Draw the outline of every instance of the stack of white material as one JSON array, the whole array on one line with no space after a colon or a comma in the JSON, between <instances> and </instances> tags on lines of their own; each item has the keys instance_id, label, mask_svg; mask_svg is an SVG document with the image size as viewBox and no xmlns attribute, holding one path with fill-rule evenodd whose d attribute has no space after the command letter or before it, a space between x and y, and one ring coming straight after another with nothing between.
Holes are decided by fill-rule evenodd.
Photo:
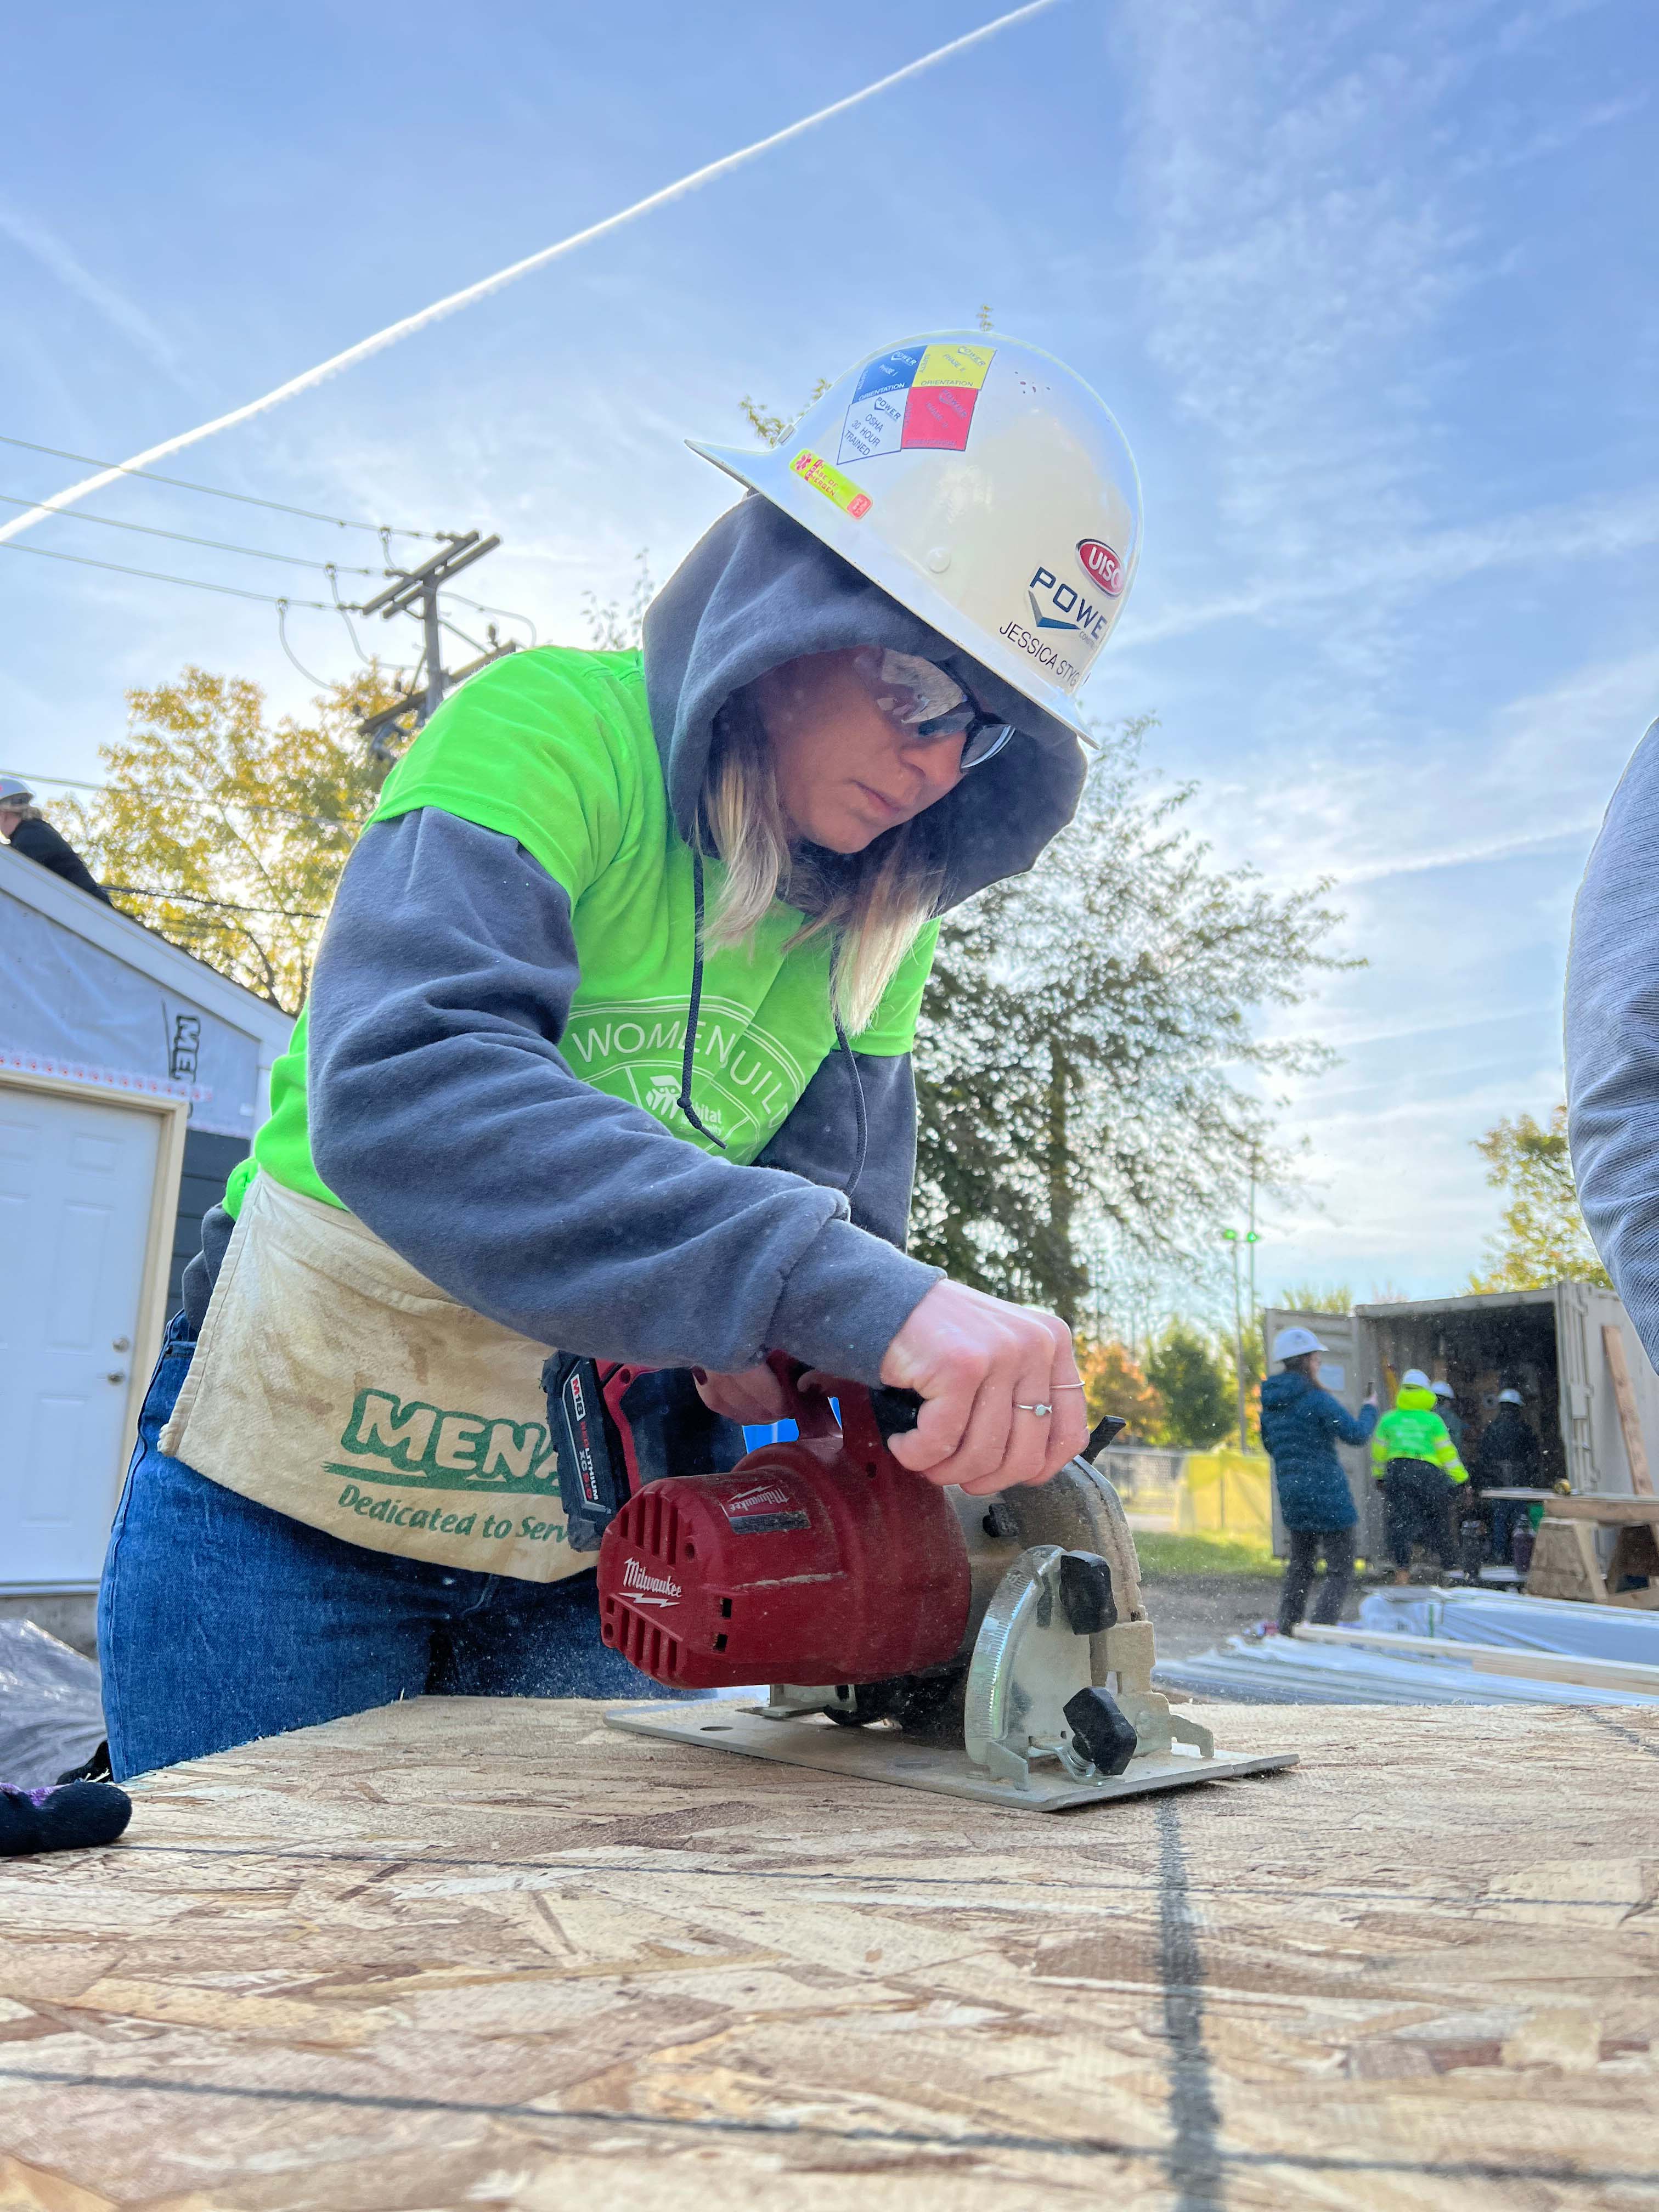
<instances>
[{"instance_id":1,"label":"stack of white material","mask_svg":"<svg viewBox=\"0 0 1659 2212\"><path fill-rule=\"evenodd\" d=\"M1632 1610L1527 1599L1481 1591L1427 1588L1376 1591L1364 1599L1358 1627L1305 1630L1294 1638L1235 1637L1215 1650L1158 1666L1157 1680L1168 1686L1249 1701L1345 1704L1551 1704L1659 1706L1659 1616Z\"/></svg>"}]
</instances>

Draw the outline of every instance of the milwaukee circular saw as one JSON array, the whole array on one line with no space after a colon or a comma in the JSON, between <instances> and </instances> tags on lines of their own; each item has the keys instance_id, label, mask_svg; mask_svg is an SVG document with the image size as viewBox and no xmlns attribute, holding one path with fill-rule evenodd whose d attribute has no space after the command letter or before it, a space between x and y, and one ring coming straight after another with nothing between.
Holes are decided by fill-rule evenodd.
<instances>
[{"instance_id":1,"label":"milwaukee circular saw","mask_svg":"<svg viewBox=\"0 0 1659 2212\"><path fill-rule=\"evenodd\" d=\"M790 1362L775 1359L799 1434L732 1459L730 1437L692 1395L683 1425L661 1413L667 1373L586 1361L550 1361L547 1379L568 1523L585 1547L596 1547L601 1635L647 1677L681 1693L755 1689L757 1697L629 1707L606 1716L618 1729L1043 1810L1293 1764L1291 1754L1231 1759L1152 1686L1154 1635L1142 1601L1134 1547L1115 1489L1086 1455L1073 1460L1048 1483L978 1498L932 1484L894 1460L888 1439L914 1425L920 1401L910 1394L835 1381L807 1392ZM1108 1417L1089 1439L1091 1455L1123 1425Z\"/></svg>"}]
</instances>

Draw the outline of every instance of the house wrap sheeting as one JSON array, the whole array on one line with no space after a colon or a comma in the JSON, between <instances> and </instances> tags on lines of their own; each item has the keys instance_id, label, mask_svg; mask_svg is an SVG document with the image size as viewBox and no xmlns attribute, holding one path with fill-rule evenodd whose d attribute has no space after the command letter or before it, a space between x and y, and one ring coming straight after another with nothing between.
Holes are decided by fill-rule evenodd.
<instances>
[{"instance_id":1,"label":"house wrap sheeting","mask_svg":"<svg viewBox=\"0 0 1659 2212\"><path fill-rule=\"evenodd\" d=\"M117 1091L187 1097L192 1130L251 1140L260 1110L260 1039L216 1015L161 972L153 948L169 953L168 969L196 965L131 922L113 918L115 928L136 939L132 958L125 958L10 890L8 870L0 884L0 1067L68 1077ZM106 935L112 920L100 907L88 921ZM54 884L63 896L98 907L88 896ZM262 1009L269 1019L283 1020L275 1009Z\"/></svg>"}]
</instances>

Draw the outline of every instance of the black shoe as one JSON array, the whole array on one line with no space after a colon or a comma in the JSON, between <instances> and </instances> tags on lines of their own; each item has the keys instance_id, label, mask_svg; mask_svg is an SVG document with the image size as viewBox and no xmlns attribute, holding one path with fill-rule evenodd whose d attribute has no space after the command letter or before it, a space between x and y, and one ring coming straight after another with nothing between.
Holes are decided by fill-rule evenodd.
<instances>
[{"instance_id":1,"label":"black shoe","mask_svg":"<svg viewBox=\"0 0 1659 2212\"><path fill-rule=\"evenodd\" d=\"M78 1781L53 1789L32 1791L0 1787L0 1856L22 1856L108 1844L117 1839L129 1825L132 1802L125 1792L108 1783Z\"/></svg>"},{"instance_id":2,"label":"black shoe","mask_svg":"<svg viewBox=\"0 0 1659 2212\"><path fill-rule=\"evenodd\" d=\"M102 1741L82 1765L58 1775L56 1781L59 1786L79 1782L108 1782L112 1780L112 1770L107 1741Z\"/></svg>"}]
</instances>

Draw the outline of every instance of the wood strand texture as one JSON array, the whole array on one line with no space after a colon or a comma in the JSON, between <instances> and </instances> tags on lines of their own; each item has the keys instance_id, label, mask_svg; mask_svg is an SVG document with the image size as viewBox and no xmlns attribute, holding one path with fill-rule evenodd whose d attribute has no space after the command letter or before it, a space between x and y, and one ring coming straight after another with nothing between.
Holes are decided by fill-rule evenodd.
<instances>
[{"instance_id":1,"label":"wood strand texture","mask_svg":"<svg viewBox=\"0 0 1659 2212\"><path fill-rule=\"evenodd\" d=\"M833 2212L1010 2212L1041 2205L1382 2212L1531 2212L1659 2204L1656 2086L1659 1717L1581 1710L1206 1709L1239 1750L1298 1749L1292 1772L1043 1819L615 1735L586 1703L422 1698L172 1770L140 1783L129 1838L103 1852L0 1864L0 2209L15 2212L433 2212L433 2209Z\"/></svg>"}]
</instances>

